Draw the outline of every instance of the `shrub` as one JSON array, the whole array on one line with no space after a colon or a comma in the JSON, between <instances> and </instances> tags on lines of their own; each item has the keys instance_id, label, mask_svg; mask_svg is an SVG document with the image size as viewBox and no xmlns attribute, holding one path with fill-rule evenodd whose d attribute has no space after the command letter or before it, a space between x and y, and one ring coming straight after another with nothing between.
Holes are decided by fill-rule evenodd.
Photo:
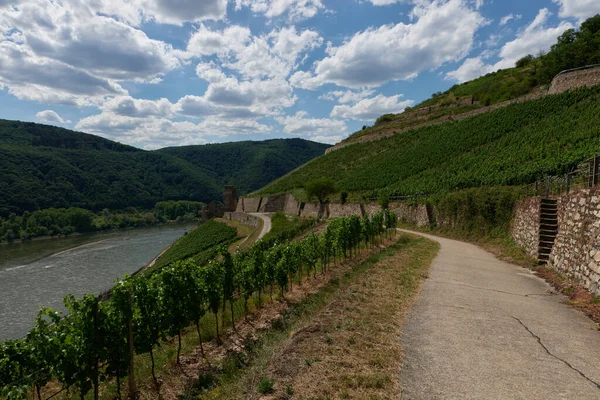
<instances>
[{"instance_id":1,"label":"shrub","mask_svg":"<svg viewBox=\"0 0 600 400\"><path fill-rule=\"evenodd\" d=\"M259 393L264 394L272 393L274 390L274 382L271 380L265 377L263 377L260 381L257 390Z\"/></svg>"}]
</instances>

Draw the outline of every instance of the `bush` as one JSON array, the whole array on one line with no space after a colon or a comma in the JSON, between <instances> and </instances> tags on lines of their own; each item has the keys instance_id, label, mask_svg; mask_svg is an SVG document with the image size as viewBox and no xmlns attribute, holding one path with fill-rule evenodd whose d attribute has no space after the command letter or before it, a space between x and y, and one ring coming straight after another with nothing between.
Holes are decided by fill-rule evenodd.
<instances>
[{"instance_id":1,"label":"bush","mask_svg":"<svg viewBox=\"0 0 600 400\"><path fill-rule=\"evenodd\" d=\"M265 377L260 380L257 390L259 393L264 394L272 393L274 390L274 382L267 378Z\"/></svg>"},{"instance_id":2,"label":"bush","mask_svg":"<svg viewBox=\"0 0 600 400\"><path fill-rule=\"evenodd\" d=\"M375 123L375 126L377 126L391 121L394 120L395 116L394 114L384 114L377 119Z\"/></svg>"},{"instance_id":3,"label":"bush","mask_svg":"<svg viewBox=\"0 0 600 400\"><path fill-rule=\"evenodd\" d=\"M518 68L522 68L530 64L531 64L534 59L534 56L530 54L528 55L523 57L516 62L516 67Z\"/></svg>"}]
</instances>

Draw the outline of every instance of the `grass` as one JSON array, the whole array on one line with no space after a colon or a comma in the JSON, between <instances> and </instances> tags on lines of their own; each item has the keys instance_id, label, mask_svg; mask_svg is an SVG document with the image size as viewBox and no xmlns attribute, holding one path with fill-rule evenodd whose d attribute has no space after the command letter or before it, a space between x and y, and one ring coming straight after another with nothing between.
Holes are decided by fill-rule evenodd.
<instances>
[{"instance_id":1,"label":"grass","mask_svg":"<svg viewBox=\"0 0 600 400\"><path fill-rule=\"evenodd\" d=\"M410 235L401 235L396 242L333 278L320 289L288 309L274 329L269 331L252 346L250 364L230 376L224 377L219 385L202 396L207 399L252 399L261 397L255 388L262 387L265 379L272 383L275 398L347 398L384 398L398 391L394 379L401 351L398 346L399 321L409 308L426 271L439 248L437 243Z\"/></svg>"},{"instance_id":2,"label":"grass","mask_svg":"<svg viewBox=\"0 0 600 400\"><path fill-rule=\"evenodd\" d=\"M279 211L271 216L271 231L264 236L263 240L267 241L271 239L279 237L287 232L291 232L295 230L300 228L308 220L297 216L288 215L280 211Z\"/></svg>"}]
</instances>

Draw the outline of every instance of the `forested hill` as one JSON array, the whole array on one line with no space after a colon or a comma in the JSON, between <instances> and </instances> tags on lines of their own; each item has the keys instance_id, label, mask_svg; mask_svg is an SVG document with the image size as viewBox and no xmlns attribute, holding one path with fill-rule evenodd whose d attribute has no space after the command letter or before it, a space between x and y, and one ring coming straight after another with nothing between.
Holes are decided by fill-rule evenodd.
<instances>
[{"instance_id":1,"label":"forested hill","mask_svg":"<svg viewBox=\"0 0 600 400\"><path fill-rule=\"evenodd\" d=\"M208 202L222 199L222 183L256 182L258 176L264 173L267 181L282 175L307 161L311 157L322 154L326 146L310 142L305 146L312 150L307 152L301 140L296 140L295 144L254 146L248 142L221 145L227 155L221 159L218 155L218 147L210 146L205 164L190 162L170 154L176 152L173 148L163 151L145 151L96 136L51 126L0 119L0 216L48 208L79 207L95 211L105 209L123 209L130 206L150 209L160 200L188 200ZM223 169L229 165L236 168L231 180ZM270 151L259 149L276 148L283 153L277 156L269 155ZM223 163L218 160L232 160L231 156L237 158L235 167L231 161ZM203 146L193 146L183 149L185 153ZM252 158L258 160L264 159L268 161L251 163ZM253 158L246 149L255 149ZM237 152L246 156L235 156L237 148L244 149ZM213 162L219 163L217 168L212 167ZM246 168L245 163L251 164Z\"/></svg>"},{"instance_id":2,"label":"forested hill","mask_svg":"<svg viewBox=\"0 0 600 400\"><path fill-rule=\"evenodd\" d=\"M311 160L323 154L329 145L298 139L275 139L257 142L250 141L194 146L174 147L157 150L162 154L167 154L179 157L215 175L219 184L230 184L237 187L239 193L249 193L262 187Z\"/></svg>"}]
</instances>

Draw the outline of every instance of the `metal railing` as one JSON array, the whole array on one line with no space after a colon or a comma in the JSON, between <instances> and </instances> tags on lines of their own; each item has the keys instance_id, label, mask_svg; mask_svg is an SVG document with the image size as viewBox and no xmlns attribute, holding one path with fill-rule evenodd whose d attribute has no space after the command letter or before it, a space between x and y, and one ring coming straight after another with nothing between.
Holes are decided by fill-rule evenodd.
<instances>
[{"instance_id":1,"label":"metal railing","mask_svg":"<svg viewBox=\"0 0 600 400\"><path fill-rule=\"evenodd\" d=\"M575 166L568 172L563 175L548 176L533 183L526 186L527 194L535 196L542 196L547 198L553 196L560 196L565 194L569 194L572 190L588 188L598 185L600 170L600 158L597 153L594 157L583 161Z\"/></svg>"}]
</instances>

